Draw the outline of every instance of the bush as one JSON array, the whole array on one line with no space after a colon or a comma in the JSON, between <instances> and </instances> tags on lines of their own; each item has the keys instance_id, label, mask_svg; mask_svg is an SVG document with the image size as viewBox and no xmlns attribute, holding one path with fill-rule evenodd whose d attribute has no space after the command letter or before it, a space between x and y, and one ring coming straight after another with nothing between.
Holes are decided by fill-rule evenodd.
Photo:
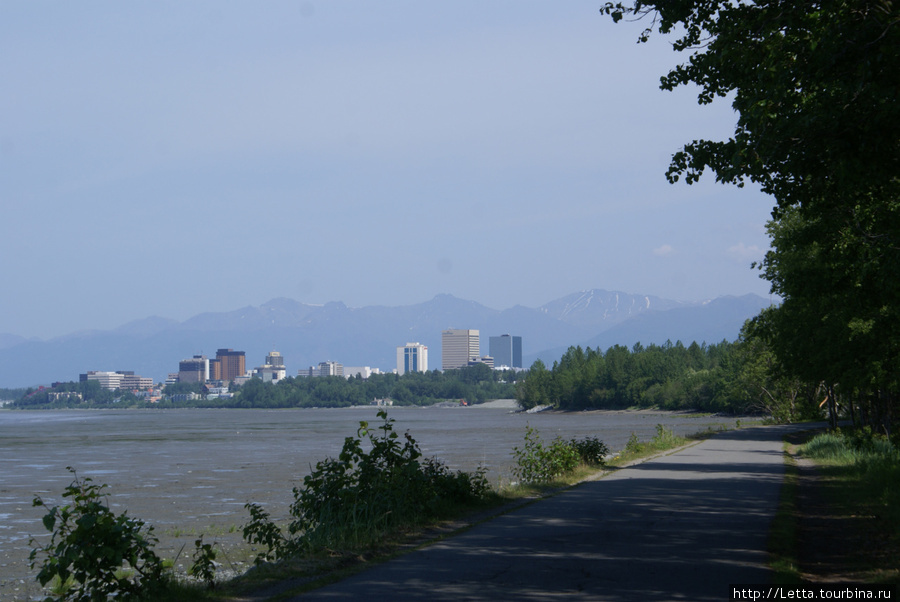
<instances>
[{"instance_id":1,"label":"bush","mask_svg":"<svg viewBox=\"0 0 900 602\"><path fill-rule=\"evenodd\" d=\"M547 447L542 441L537 429L526 425L525 442L523 447L513 447L513 454L516 460L516 465L513 469L514 474L525 484L533 484L546 483L573 471L581 464L597 466L605 463L605 457L609 452L608 447L594 436L580 441L573 439L568 442L557 436Z\"/></svg>"},{"instance_id":2,"label":"bush","mask_svg":"<svg viewBox=\"0 0 900 602\"><path fill-rule=\"evenodd\" d=\"M258 505L248 504L252 519L243 529L247 541L265 545L268 550L258 555L257 562L283 558L302 552L346 547L357 548L376 544L387 533L451 514L462 504L478 502L488 494L489 486L482 469L470 474L459 471L454 473L438 460L424 459L416 441L407 432L402 442L385 410L377 412L383 423L375 430L370 429L367 422L362 421L355 437L346 437L340 456L318 462L312 473L304 478L303 486L293 490L294 500L290 508L292 519L285 535ZM367 453L362 446L363 438L367 438L372 448Z\"/></svg>"},{"instance_id":3,"label":"bush","mask_svg":"<svg viewBox=\"0 0 900 602\"><path fill-rule=\"evenodd\" d=\"M607 445L596 437L588 437L581 440L571 439L570 444L576 451L584 464L591 466L601 466L605 464L607 455L609 455L610 451Z\"/></svg>"},{"instance_id":4,"label":"bush","mask_svg":"<svg viewBox=\"0 0 900 602\"><path fill-rule=\"evenodd\" d=\"M79 478L74 468L66 467L74 476L74 480L65 490L62 497L71 499L72 504L51 507L43 519L43 524L50 533L50 542L44 546L33 548L30 555L31 567L36 568L40 556L44 557L37 578L43 587L58 579L60 594L48 600L86 602L105 601L110 597L125 600L139 598L149 595L162 584L163 563L151 548L157 541L150 526L145 529L143 521L128 517L126 513L115 515L103 500L103 490L107 485L94 485L90 478ZM46 506L42 498L34 497L33 506Z\"/></svg>"}]
</instances>

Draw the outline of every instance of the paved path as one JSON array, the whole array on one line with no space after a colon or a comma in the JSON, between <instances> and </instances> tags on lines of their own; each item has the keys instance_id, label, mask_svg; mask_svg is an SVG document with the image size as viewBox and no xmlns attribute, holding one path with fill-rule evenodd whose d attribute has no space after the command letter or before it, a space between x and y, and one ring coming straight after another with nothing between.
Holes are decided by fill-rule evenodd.
<instances>
[{"instance_id":1,"label":"paved path","mask_svg":"<svg viewBox=\"0 0 900 602\"><path fill-rule=\"evenodd\" d=\"M777 505L783 474L782 439L789 426L751 428L723 433L680 452L619 471L600 480L588 482L485 523L452 538L378 566L336 584L299 596L293 600L642 600L728 600L730 583L764 583L771 577L766 565L766 536Z\"/></svg>"}]
</instances>

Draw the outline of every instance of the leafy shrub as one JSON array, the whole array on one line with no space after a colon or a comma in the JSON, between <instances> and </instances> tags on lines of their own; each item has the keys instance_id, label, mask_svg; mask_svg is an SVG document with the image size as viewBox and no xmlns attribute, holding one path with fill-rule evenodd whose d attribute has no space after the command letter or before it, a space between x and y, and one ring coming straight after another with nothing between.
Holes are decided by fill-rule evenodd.
<instances>
[{"instance_id":1,"label":"leafy shrub","mask_svg":"<svg viewBox=\"0 0 900 602\"><path fill-rule=\"evenodd\" d=\"M633 431L628 440L624 449L626 453L638 453L642 450L642 446L638 439L637 435Z\"/></svg>"},{"instance_id":2,"label":"leafy shrub","mask_svg":"<svg viewBox=\"0 0 900 602\"><path fill-rule=\"evenodd\" d=\"M401 441L385 411L376 414L384 421L377 429L370 429L367 422L361 421L356 437L347 437L339 456L318 462L312 473L304 478L302 487L294 488L294 501L289 509L292 519L285 535L258 505L248 504L252 519L243 529L247 541L265 545L267 550L258 555L257 562L283 558L303 551L367 546L382 540L383 534L447 515L461 504L472 503L484 498L490 490L482 469L470 474L459 471L454 473L436 459L423 459L417 443L407 432ZM361 444L367 438L371 448L367 453Z\"/></svg>"},{"instance_id":3,"label":"leafy shrub","mask_svg":"<svg viewBox=\"0 0 900 602\"><path fill-rule=\"evenodd\" d=\"M545 483L571 472L581 464L594 465L602 465L605 461L605 457L609 452L608 447L601 441L593 437L579 441L574 439L567 441L557 436L549 445L545 445L536 429L526 425L525 442L523 447L513 447L513 454L517 464L512 470L522 483L531 484Z\"/></svg>"},{"instance_id":4,"label":"leafy shrub","mask_svg":"<svg viewBox=\"0 0 900 602\"><path fill-rule=\"evenodd\" d=\"M257 565L266 562L275 561L292 555L294 550L291 542L277 525L271 521L270 516L259 504L249 503L244 506L250 512L250 520L242 528L243 537L249 544L265 546L265 551L258 553L255 559Z\"/></svg>"},{"instance_id":5,"label":"leafy shrub","mask_svg":"<svg viewBox=\"0 0 900 602\"><path fill-rule=\"evenodd\" d=\"M656 424L656 433L651 442L656 449L666 449L677 446L683 443L683 440L675 435L673 430L667 428L661 424Z\"/></svg>"},{"instance_id":6,"label":"leafy shrub","mask_svg":"<svg viewBox=\"0 0 900 602\"><path fill-rule=\"evenodd\" d=\"M215 560L217 555L211 544L203 544L203 538L201 535L195 542L195 552L193 558L193 562L188 572L192 576L202 581L211 589L215 587L217 566Z\"/></svg>"},{"instance_id":7,"label":"leafy shrub","mask_svg":"<svg viewBox=\"0 0 900 602\"><path fill-rule=\"evenodd\" d=\"M90 478L79 478L75 469L66 467L74 476L74 481L64 490L63 497L71 499L71 504L51 507L43 519L43 524L50 533L50 541L46 545L33 548L30 556L31 568L41 567L37 578L43 587L55 579L61 584L57 596L48 600L84 602L106 601L110 597L121 599L133 599L148 595L162 584L163 563L151 548L157 541L150 526L145 529L144 521L113 513L103 499L103 490L107 486L93 484ZM33 506L46 507L44 500L38 496L33 499Z\"/></svg>"},{"instance_id":8,"label":"leafy shrub","mask_svg":"<svg viewBox=\"0 0 900 602\"><path fill-rule=\"evenodd\" d=\"M588 437L581 440L571 439L570 444L576 451L580 457L582 463L594 466L601 466L605 464L607 455L609 455L610 451L607 445L596 437Z\"/></svg>"}]
</instances>

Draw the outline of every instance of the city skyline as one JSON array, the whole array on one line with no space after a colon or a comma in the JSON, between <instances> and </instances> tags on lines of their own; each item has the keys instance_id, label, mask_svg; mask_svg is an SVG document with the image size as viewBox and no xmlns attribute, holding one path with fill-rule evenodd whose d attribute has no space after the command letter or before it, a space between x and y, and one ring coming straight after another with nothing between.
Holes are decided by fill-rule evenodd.
<instances>
[{"instance_id":1,"label":"city skyline","mask_svg":"<svg viewBox=\"0 0 900 602\"><path fill-rule=\"evenodd\" d=\"M0 386L28 386L44 384L90 370L133 370L159 381L178 368L177 360L205 354L213 359L210 368L214 373L215 351L226 345L246 352L246 369L274 359L263 360L276 348L293 375L296 367L304 368L332 358L352 367L370 367L389 371L397 366L396 346L413 340L430 348L429 369L440 366L441 333L449 324L478 329L486 338L512 332L528 344L523 353L523 368L538 359L551 364L570 345L606 348L614 343L630 347L636 342L650 343L735 340L743 323L769 304L766 299L754 296L722 298L690 306L655 298L595 290L568 295L540 308L517 307L506 311L492 310L474 302L441 295L424 304L401 307L350 308L337 304L317 308L283 300L234 312L201 314L183 324L154 320L139 321L116 330L80 334L47 341L6 342L0 350ZM471 355L489 353L488 339L482 348Z\"/></svg>"}]
</instances>

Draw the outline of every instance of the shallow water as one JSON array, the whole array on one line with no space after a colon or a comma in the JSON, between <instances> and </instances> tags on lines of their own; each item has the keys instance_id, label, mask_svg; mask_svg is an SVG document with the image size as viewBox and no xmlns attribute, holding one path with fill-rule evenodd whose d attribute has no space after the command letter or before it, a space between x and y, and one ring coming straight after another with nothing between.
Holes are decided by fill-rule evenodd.
<instances>
[{"instance_id":1,"label":"shallow water","mask_svg":"<svg viewBox=\"0 0 900 602\"><path fill-rule=\"evenodd\" d=\"M117 512L125 511L155 527L160 555L174 557L185 542L189 551L199 533L208 533L226 547L240 544L239 525L248 517L243 504L253 501L265 505L275 519L285 518L292 491L317 461L339 453L345 437L355 436L361 419L379 425L375 408L283 410L132 410L40 412L0 411L0 600L31 599L38 593L27 563L30 536L46 536L40 521L43 511L30 505L36 494L55 504L73 477L65 468L72 465L80 475L109 485L109 505ZM470 471L483 464L493 486L510 481L513 446L522 445L526 424L536 427L543 439L597 436L616 452L624 446L633 431L641 441L651 438L660 422L680 434L690 434L718 424L733 425L735 419L654 412L511 413L507 408L390 408L397 432L409 431L426 455L442 459L450 468Z\"/></svg>"}]
</instances>

